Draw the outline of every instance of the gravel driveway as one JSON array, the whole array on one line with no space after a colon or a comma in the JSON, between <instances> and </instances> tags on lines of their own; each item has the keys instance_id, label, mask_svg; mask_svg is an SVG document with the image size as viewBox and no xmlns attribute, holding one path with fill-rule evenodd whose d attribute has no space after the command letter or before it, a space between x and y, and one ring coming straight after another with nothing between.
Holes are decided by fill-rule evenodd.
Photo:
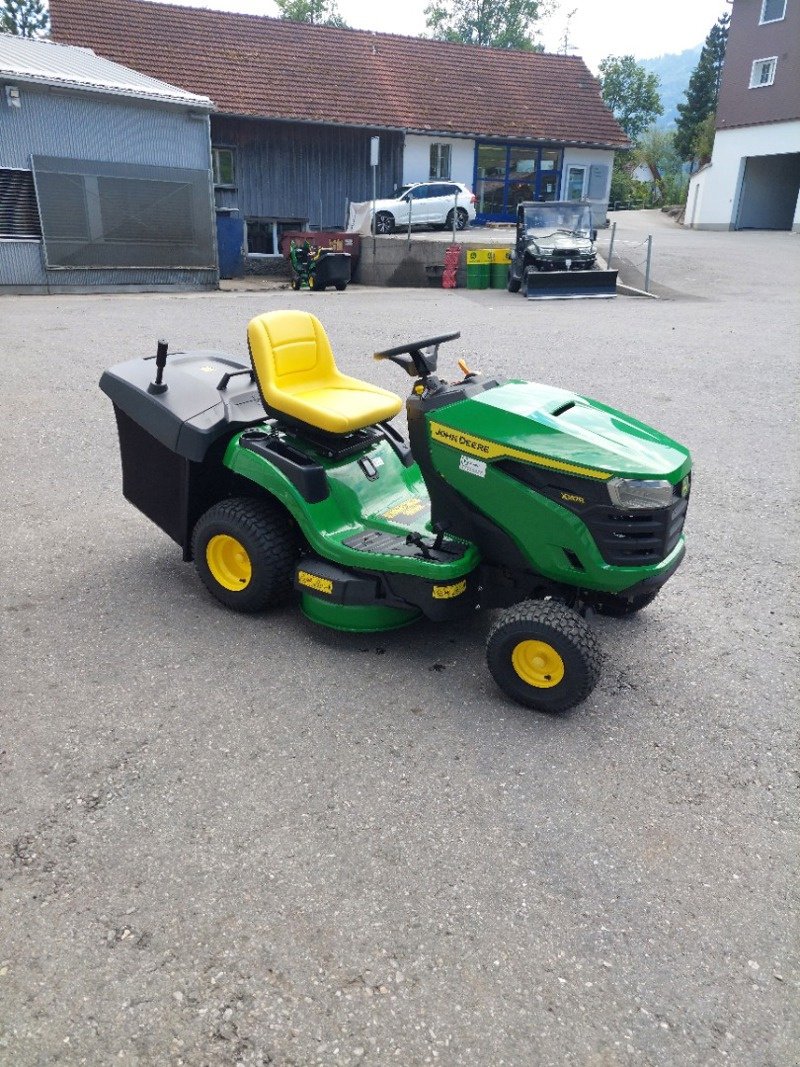
<instances>
[{"instance_id":1,"label":"gravel driveway","mask_svg":"<svg viewBox=\"0 0 800 1067\"><path fill-rule=\"evenodd\" d=\"M666 222L656 241L655 276L673 299L531 303L503 292L396 290L0 298L3 450L0 808L5 847L0 868L0 1063L11 1065L410 1065L626 1067L632 1065L786 1067L798 1063L797 388L800 237L788 234L693 233ZM441 358L567 386L629 411L690 445L696 463L686 562L650 609L631 621L596 620L607 657L603 678L589 701L564 717L536 716L504 700L484 668L485 617L456 630L431 624L379 637L342 635L313 628L294 607L252 620L227 613L207 595L174 544L122 500L113 413L95 385L104 366L154 350L156 338L245 354L245 326L251 315L280 306L311 308L323 318L342 369L402 391L407 383L395 368L368 358L373 349L460 327L463 336ZM625 217L632 236L651 223L650 214Z\"/></svg>"}]
</instances>

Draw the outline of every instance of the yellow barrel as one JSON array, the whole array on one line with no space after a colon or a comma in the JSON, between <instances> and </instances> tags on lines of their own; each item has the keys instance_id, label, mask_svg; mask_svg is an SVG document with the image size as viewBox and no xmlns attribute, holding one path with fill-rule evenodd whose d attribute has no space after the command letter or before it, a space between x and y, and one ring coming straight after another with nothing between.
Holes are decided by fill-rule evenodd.
<instances>
[{"instance_id":1,"label":"yellow barrel","mask_svg":"<svg viewBox=\"0 0 800 1067\"><path fill-rule=\"evenodd\" d=\"M477 249L467 248L466 259L467 265L486 265L492 263L493 249Z\"/></svg>"}]
</instances>

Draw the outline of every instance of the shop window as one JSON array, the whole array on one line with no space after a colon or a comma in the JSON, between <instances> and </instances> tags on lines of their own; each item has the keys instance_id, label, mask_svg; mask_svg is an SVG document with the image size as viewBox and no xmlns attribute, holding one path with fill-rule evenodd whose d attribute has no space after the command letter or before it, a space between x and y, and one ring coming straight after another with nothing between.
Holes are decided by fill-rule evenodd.
<instances>
[{"instance_id":1,"label":"shop window","mask_svg":"<svg viewBox=\"0 0 800 1067\"><path fill-rule=\"evenodd\" d=\"M430 168L429 179L451 179L451 145L442 143L432 143L430 146Z\"/></svg>"},{"instance_id":2,"label":"shop window","mask_svg":"<svg viewBox=\"0 0 800 1067\"><path fill-rule=\"evenodd\" d=\"M235 186L235 170L234 151L229 148L222 148L212 147L212 162L213 180L215 186L231 187Z\"/></svg>"}]
</instances>

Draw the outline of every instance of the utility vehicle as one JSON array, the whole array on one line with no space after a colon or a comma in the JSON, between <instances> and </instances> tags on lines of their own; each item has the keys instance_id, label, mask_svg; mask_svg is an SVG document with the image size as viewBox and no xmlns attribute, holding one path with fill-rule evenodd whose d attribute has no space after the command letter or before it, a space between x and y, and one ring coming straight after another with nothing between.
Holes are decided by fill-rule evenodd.
<instances>
[{"instance_id":1,"label":"utility vehicle","mask_svg":"<svg viewBox=\"0 0 800 1067\"><path fill-rule=\"evenodd\" d=\"M227 607L244 612L263 611L299 592L303 613L317 623L348 631L385 631L428 618L455 627L479 609L500 608L489 635L486 658L492 676L507 696L540 711L561 711L585 699L599 678L601 651L587 617L592 610L615 615L632 614L650 603L684 557L683 529L690 487L690 456L684 447L621 412L562 389L517 379L501 380L471 371L462 361L459 379L450 383L437 375L439 346L460 336L457 332L379 351L374 358L393 362L414 380L406 404L410 441L390 423L403 406L397 395L339 372L320 320L304 311L273 311L252 319L248 328L250 367L216 351L173 353L160 341L156 357L128 361L105 372L99 385L114 403L121 447L124 495L177 542L213 595Z\"/></svg>"},{"instance_id":2,"label":"utility vehicle","mask_svg":"<svg viewBox=\"0 0 800 1067\"><path fill-rule=\"evenodd\" d=\"M615 295L617 271L597 269L597 233L593 223L590 203L574 201L554 201L550 202L523 202L518 205L515 244L509 273L508 291L517 293L523 285L528 298L610 297Z\"/></svg>"}]
</instances>

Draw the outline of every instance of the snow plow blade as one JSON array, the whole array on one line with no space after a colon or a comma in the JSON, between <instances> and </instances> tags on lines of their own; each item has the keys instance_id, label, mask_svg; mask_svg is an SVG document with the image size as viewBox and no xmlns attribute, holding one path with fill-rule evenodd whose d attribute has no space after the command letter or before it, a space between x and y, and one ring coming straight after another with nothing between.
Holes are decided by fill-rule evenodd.
<instances>
[{"instance_id":1,"label":"snow plow blade","mask_svg":"<svg viewBox=\"0 0 800 1067\"><path fill-rule=\"evenodd\" d=\"M529 271L526 275L526 295L528 299L567 299L590 298L610 298L616 296L617 270L580 270L578 271Z\"/></svg>"}]
</instances>

